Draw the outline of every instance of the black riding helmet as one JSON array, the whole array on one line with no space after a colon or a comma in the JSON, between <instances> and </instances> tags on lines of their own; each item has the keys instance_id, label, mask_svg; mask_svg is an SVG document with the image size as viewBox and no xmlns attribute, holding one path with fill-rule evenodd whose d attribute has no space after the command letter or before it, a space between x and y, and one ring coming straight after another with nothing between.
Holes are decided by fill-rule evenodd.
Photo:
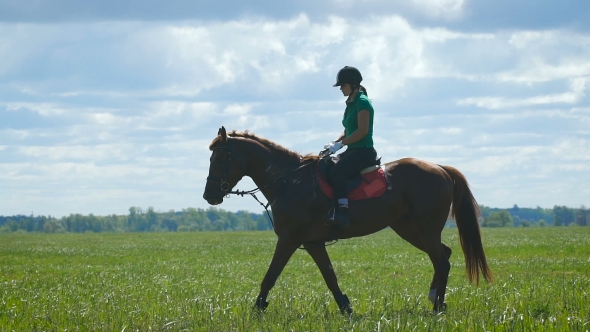
<instances>
[{"instance_id":1,"label":"black riding helmet","mask_svg":"<svg viewBox=\"0 0 590 332\"><path fill-rule=\"evenodd\" d=\"M340 70L337 75L337 82L333 85L334 87L343 85L344 84L349 84L355 86L359 85L362 80L362 76L360 72L357 68L350 66L346 66Z\"/></svg>"}]
</instances>

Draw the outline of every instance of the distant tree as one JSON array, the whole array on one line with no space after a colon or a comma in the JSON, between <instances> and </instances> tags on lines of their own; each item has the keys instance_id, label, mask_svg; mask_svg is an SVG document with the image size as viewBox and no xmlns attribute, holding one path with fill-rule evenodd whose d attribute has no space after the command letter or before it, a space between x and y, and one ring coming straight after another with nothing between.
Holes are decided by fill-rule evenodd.
<instances>
[{"instance_id":1,"label":"distant tree","mask_svg":"<svg viewBox=\"0 0 590 332\"><path fill-rule=\"evenodd\" d=\"M126 225L129 230L134 229L137 222L138 216L138 208L137 208L133 206L129 208L129 214L127 217L127 225Z\"/></svg>"},{"instance_id":2,"label":"distant tree","mask_svg":"<svg viewBox=\"0 0 590 332\"><path fill-rule=\"evenodd\" d=\"M236 215L237 215L237 222L239 226L238 226L240 230L254 230L255 228L255 224L251 214L249 212L245 211L238 211Z\"/></svg>"},{"instance_id":3,"label":"distant tree","mask_svg":"<svg viewBox=\"0 0 590 332\"><path fill-rule=\"evenodd\" d=\"M53 233L53 226L50 222L46 222L44 225L44 232L47 233Z\"/></svg>"},{"instance_id":4,"label":"distant tree","mask_svg":"<svg viewBox=\"0 0 590 332\"><path fill-rule=\"evenodd\" d=\"M212 224L215 224L217 220L221 218L220 213L220 211L216 208L210 207L212 208L207 209L206 214L207 217Z\"/></svg>"},{"instance_id":5,"label":"distant tree","mask_svg":"<svg viewBox=\"0 0 590 332\"><path fill-rule=\"evenodd\" d=\"M174 232L178 230L178 226L177 222L173 219L166 217L162 220L162 224L163 228L169 231Z\"/></svg>"},{"instance_id":6,"label":"distant tree","mask_svg":"<svg viewBox=\"0 0 590 332\"><path fill-rule=\"evenodd\" d=\"M514 204L512 208L506 210L512 215L518 215L518 214L520 210L520 209L517 204Z\"/></svg>"},{"instance_id":7,"label":"distant tree","mask_svg":"<svg viewBox=\"0 0 590 332\"><path fill-rule=\"evenodd\" d=\"M485 222L484 226L489 227L512 227L513 225L513 219L509 212L505 210L502 210L498 212L493 212L489 217L485 219Z\"/></svg>"},{"instance_id":8,"label":"distant tree","mask_svg":"<svg viewBox=\"0 0 590 332\"><path fill-rule=\"evenodd\" d=\"M88 226L88 230L92 231L93 232L98 233L102 232L103 228L103 224L102 217L93 216L92 212L89 216L85 217Z\"/></svg>"},{"instance_id":9,"label":"distant tree","mask_svg":"<svg viewBox=\"0 0 590 332\"><path fill-rule=\"evenodd\" d=\"M514 204L512 208L505 209L510 213L514 219L514 225L517 226L519 225L516 217L518 217L522 220L528 220L532 223L539 221L541 219L543 219L550 223L553 222L554 214L552 209L545 209L538 206L535 208L524 208ZM493 212L499 212L504 209L496 208L492 208L481 204L480 209L484 218L488 218Z\"/></svg>"},{"instance_id":10,"label":"distant tree","mask_svg":"<svg viewBox=\"0 0 590 332\"><path fill-rule=\"evenodd\" d=\"M513 224L516 228L517 227L521 226L522 220L521 222L521 218L517 215L513 215L512 213L509 214L512 216L513 220Z\"/></svg>"},{"instance_id":11,"label":"distant tree","mask_svg":"<svg viewBox=\"0 0 590 332\"><path fill-rule=\"evenodd\" d=\"M573 222L574 218L574 214L573 209L569 208L565 206L554 206L553 211L555 218L554 216L554 221L553 225L556 226L560 226L564 225L567 226Z\"/></svg>"},{"instance_id":12,"label":"distant tree","mask_svg":"<svg viewBox=\"0 0 590 332\"><path fill-rule=\"evenodd\" d=\"M128 224L129 230L139 232L143 232L150 231L150 229L146 214L143 211L140 207L131 207L129 210L128 220Z\"/></svg>"},{"instance_id":13,"label":"distant tree","mask_svg":"<svg viewBox=\"0 0 590 332\"><path fill-rule=\"evenodd\" d=\"M15 221L9 218L6 224L12 232L16 232L19 228L19 224Z\"/></svg>"},{"instance_id":14,"label":"distant tree","mask_svg":"<svg viewBox=\"0 0 590 332\"><path fill-rule=\"evenodd\" d=\"M71 219L71 231L77 233L84 233L88 229L88 225L85 216L84 216L80 214L73 214L75 215L70 215Z\"/></svg>"},{"instance_id":15,"label":"distant tree","mask_svg":"<svg viewBox=\"0 0 590 332\"><path fill-rule=\"evenodd\" d=\"M270 219L269 218L265 210L265 212L262 212L260 216L256 219L256 229L259 230L269 230L273 229L273 226ZM270 216L272 217L273 216L272 211L270 211Z\"/></svg>"},{"instance_id":16,"label":"distant tree","mask_svg":"<svg viewBox=\"0 0 590 332\"><path fill-rule=\"evenodd\" d=\"M588 224L588 220L590 216L590 210L586 209L587 208L583 205L578 209L576 210L575 215L575 223L581 226L585 226Z\"/></svg>"},{"instance_id":17,"label":"distant tree","mask_svg":"<svg viewBox=\"0 0 590 332\"><path fill-rule=\"evenodd\" d=\"M31 217L34 221L35 226L34 231L37 232L43 232L44 230L45 223L47 220L48 219L44 216L40 216L36 217L31 216Z\"/></svg>"},{"instance_id":18,"label":"distant tree","mask_svg":"<svg viewBox=\"0 0 590 332\"><path fill-rule=\"evenodd\" d=\"M155 230L157 226L158 222L157 221L157 214L154 210L154 208L150 206L147 211L146 214L146 220L147 224L146 226L146 230L151 231Z\"/></svg>"},{"instance_id":19,"label":"distant tree","mask_svg":"<svg viewBox=\"0 0 590 332\"><path fill-rule=\"evenodd\" d=\"M189 228L184 227L183 229L192 229L202 231L208 230L210 224L209 220L202 209L188 208L182 210L182 212L180 220L179 225L186 226L192 226Z\"/></svg>"},{"instance_id":20,"label":"distant tree","mask_svg":"<svg viewBox=\"0 0 590 332\"><path fill-rule=\"evenodd\" d=\"M159 223L159 227L161 230L168 231L172 231L174 232L178 230L178 223L176 220L177 216L174 210L169 210L168 212L164 213L160 213L158 216Z\"/></svg>"}]
</instances>

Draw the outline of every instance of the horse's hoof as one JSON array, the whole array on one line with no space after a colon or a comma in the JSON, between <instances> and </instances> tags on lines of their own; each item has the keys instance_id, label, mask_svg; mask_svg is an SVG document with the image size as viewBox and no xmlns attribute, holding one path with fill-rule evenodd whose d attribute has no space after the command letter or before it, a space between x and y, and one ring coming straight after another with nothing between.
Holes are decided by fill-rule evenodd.
<instances>
[{"instance_id":1,"label":"horse's hoof","mask_svg":"<svg viewBox=\"0 0 590 332\"><path fill-rule=\"evenodd\" d=\"M445 303L443 303L439 305L434 307L434 312L438 314L443 313L445 312L447 308L447 304Z\"/></svg>"},{"instance_id":2,"label":"horse's hoof","mask_svg":"<svg viewBox=\"0 0 590 332\"><path fill-rule=\"evenodd\" d=\"M352 308L348 307L344 308L341 308L341 314L346 315L344 316L348 317L352 316L353 312Z\"/></svg>"},{"instance_id":3,"label":"horse's hoof","mask_svg":"<svg viewBox=\"0 0 590 332\"><path fill-rule=\"evenodd\" d=\"M348 298L345 294L342 294L336 298L337 303L339 307L341 314L348 316L351 316L353 312L351 305L351 304Z\"/></svg>"},{"instance_id":4,"label":"horse's hoof","mask_svg":"<svg viewBox=\"0 0 590 332\"><path fill-rule=\"evenodd\" d=\"M262 298L258 298L255 303L255 307L258 311L263 312L265 311L269 304L269 303Z\"/></svg>"}]
</instances>

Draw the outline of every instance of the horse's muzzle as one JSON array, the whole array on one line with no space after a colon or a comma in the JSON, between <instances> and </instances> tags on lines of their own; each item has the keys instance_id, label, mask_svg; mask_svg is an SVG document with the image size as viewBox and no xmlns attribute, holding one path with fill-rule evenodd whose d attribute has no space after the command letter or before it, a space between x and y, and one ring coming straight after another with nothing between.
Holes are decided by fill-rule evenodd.
<instances>
[{"instance_id":1,"label":"horse's muzzle","mask_svg":"<svg viewBox=\"0 0 590 332\"><path fill-rule=\"evenodd\" d=\"M218 205L222 203L223 201L224 196L222 195L211 195L206 192L203 194L203 198L211 205Z\"/></svg>"}]
</instances>

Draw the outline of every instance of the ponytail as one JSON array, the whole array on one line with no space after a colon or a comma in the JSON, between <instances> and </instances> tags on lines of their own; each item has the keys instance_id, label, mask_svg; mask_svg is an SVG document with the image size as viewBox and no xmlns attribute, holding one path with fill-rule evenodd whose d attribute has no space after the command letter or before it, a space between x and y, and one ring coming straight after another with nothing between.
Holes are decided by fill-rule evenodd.
<instances>
[{"instance_id":1,"label":"ponytail","mask_svg":"<svg viewBox=\"0 0 590 332\"><path fill-rule=\"evenodd\" d=\"M365 92L364 93L368 98L368 94L366 88L362 85L359 84L359 91Z\"/></svg>"},{"instance_id":2,"label":"ponytail","mask_svg":"<svg viewBox=\"0 0 590 332\"><path fill-rule=\"evenodd\" d=\"M368 98L368 94L367 91L365 87L359 83L354 83L356 84L351 84L352 91L359 90L359 92L363 92ZM347 100L347 102L352 100L350 99L352 95L350 95Z\"/></svg>"}]
</instances>

